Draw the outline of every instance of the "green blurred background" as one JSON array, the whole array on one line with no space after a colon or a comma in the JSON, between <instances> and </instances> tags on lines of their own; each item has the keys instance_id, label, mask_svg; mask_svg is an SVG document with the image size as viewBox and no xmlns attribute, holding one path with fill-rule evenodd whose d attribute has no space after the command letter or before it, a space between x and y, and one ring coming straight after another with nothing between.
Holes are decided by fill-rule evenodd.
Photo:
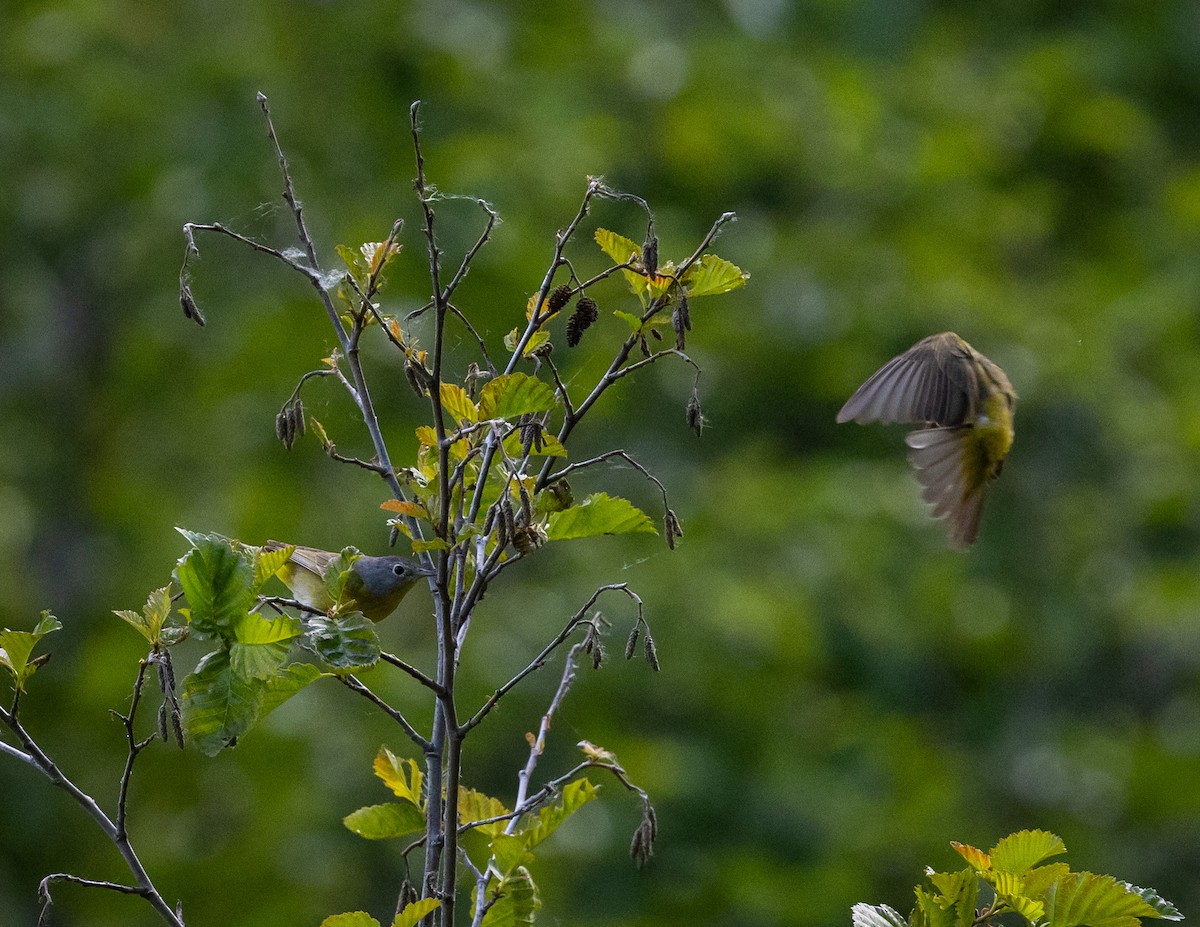
<instances>
[{"instance_id":1,"label":"green blurred background","mask_svg":"<svg viewBox=\"0 0 1200 927\"><path fill-rule=\"evenodd\" d=\"M334 346L321 312L300 278L228 241L202 238L195 289L210 324L200 331L178 311L183 222L217 220L282 247L293 242L254 93L266 92L326 265L336 244L381 239L397 215L409 221L385 308L399 313L421 305L429 288L413 197L408 105L422 98L429 178L444 191L486 197L505 219L458 296L496 351L542 277L556 232L575 212L590 173L652 202L665 259L685 256L722 210L741 217L714 249L754 275L746 289L692 306L707 431L697 440L683 421L691 374L670 363L622 382L577 436L576 456L620 445L664 478L687 535L674 555L650 536L553 545L508 574L483 605L464 660L464 704L473 704L527 660L599 583L627 580L645 597L663 672L618 659L629 609L612 601L614 660L582 676L556 723L541 772L567 768L582 737L611 748L657 801L662 838L652 865L637 873L625 853L639 806L613 784L549 844L537 867L546 924L846 924L853 901L886 902L906 911L923 866L952 867L951 838L986 846L1015 828L1042 826L1063 835L1073 864L1155 887L1190 915L1200 910L1200 320L1200 8L1190 2L940 4L915 0L728 0L724 3L236 2L8 2L0 26L0 626L27 627L48 607L65 622L23 708L26 722L63 767L111 808L123 753L121 728L106 711L127 701L141 640L111 615L165 582L185 545L172 526L382 551L381 486L362 471L329 463L311 439L289 454L273 439L273 416L299 376ZM396 895L398 846L358 840L338 823L350 809L386 798L369 765L381 742L411 756L409 744L361 700L331 683L306 692L223 757L151 750L138 767L131 801L134 838L165 896L184 899L189 924L316 924L324 914L364 907L383 917ZM1020 395L1015 446L970 553L950 552L903 460L902 430L833 425L837 407L876 366L922 336L953 328L1007 370ZM25 767L0 757L0 923L32 923L38 879L52 871L123 879L116 854L73 804ZM551 668L509 699L468 745L468 784L511 799L526 743L558 677ZM422 411L389 352L376 345L368 356L394 457L410 460ZM134 900L63 886L55 924L153 924L149 908ZM428 599L417 593L382 631L388 646L430 666ZM305 398L345 451L368 453L341 394L320 383ZM624 324L607 315L563 363L592 376ZM653 487L619 468L578 481L577 491L612 490L656 512ZM479 210L451 200L438 210L450 254L478 234ZM404 680L374 676L383 693L427 724L427 701ZM599 204L592 220L641 240L640 216L626 204ZM584 234L570 255L585 264L597 255ZM457 370L470 360L468 341L455 341Z\"/></svg>"}]
</instances>

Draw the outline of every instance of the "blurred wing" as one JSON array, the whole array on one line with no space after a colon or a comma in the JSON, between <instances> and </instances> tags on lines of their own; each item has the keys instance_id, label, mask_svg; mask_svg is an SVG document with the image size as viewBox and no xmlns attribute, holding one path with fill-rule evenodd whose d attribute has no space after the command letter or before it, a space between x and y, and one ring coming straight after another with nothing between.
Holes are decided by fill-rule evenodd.
<instances>
[{"instance_id":1,"label":"blurred wing","mask_svg":"<svg viewBox=\"0 0 1200 927\"><path fill-rule=\"evenodd\" d=\"M855 392L838 413L837 422L927 423L942 425L958 425L972 417L978 385L970 347L953 333L942 333L922 340L907 351L887 363L874 374Z\"/></svg>"},{"instance_id":2,"label":"blurred wing","mask_svg":"<svg viewBox=\"0 0 1200 927\"><path fill-rule=\"evenodd\" d=\"M965 548L974 542L978 534L986 481L971 477L967 472L965 457L973 426L916 430L905 437L910 450L909 460L923 489L922 498L933 506L933 517L947 517L951 543L956 547Z\"/></svg>"}]
</instances>

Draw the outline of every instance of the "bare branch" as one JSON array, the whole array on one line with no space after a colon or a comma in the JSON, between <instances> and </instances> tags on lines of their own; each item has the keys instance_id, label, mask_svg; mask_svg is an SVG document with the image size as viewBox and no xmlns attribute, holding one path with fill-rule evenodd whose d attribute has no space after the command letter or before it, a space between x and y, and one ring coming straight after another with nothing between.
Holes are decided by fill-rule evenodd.
<instances>
[{"instance_id":1,"label":"bare branch","mask_svg":"<svg viewBox=\"0 0 1200 927\"><path fill-rule=\"evenodd\" d=\"M475 713L470 719L463 723L460 732L464 735L480 723L502 698L525 678L545 665L551 655L579 627L593 621L585 616L604 592L619 591L634 599L640 605L640 599L629 590L627 583L604 585L595 590L587 601L566 624L556 637L522 670L495 691Z\"/></svg>"},{"instance_id":2,"label":"bare branch","mask_svg":"<svg viewBox=\"0 0 1200 927\"><path fill-rule=\"evenodd\" d=\"M398 657L387 652L381 652L380 656L382 660L402 670L424 686L439 695L443 693L443 689L435 681L419 670Z\"/></svg>"}]
</instances>

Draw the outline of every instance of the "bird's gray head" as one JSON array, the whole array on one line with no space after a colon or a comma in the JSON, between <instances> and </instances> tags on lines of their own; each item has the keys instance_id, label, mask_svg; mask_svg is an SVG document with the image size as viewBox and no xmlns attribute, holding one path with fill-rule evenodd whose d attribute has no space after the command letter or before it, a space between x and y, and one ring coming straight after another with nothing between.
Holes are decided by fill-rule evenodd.
<instances>
[{"instance_id":1,"label":"bird's gray head","mask_svg":"<svg viewBox=\"0 0 1200 927\"><path fill-rule=\"evenodd\" d=\"M406 589L422 577L430 575L430 571L419 562L410 558L398 556L373 557L364 555L355 562L354 569L361 577L364 589L372 597L386 597L402 589Z\"/></svg>"}]
</instances>

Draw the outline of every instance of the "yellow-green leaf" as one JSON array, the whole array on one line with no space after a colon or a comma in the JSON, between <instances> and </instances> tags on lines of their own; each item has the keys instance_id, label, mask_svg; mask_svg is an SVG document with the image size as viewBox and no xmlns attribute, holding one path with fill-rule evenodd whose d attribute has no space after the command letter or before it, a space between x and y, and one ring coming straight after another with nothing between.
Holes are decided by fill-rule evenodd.
<instances>
[{"instance_id":1,"label":"yellow-green leaf","mask_svg":"<svg viewBox=\"0 0 1200 927\"><path fill-rule=\"evenodd\" d=\"M594 234L595 240L603 252L616 263L621 264L639 256L641 252L641 246L631 239L606 229L598 228Z\"/></svg>"},{"instance_id":2,"label":"yellow-green leaf","mask_svg":"<svg viewBox=\"0 0 1200 927\"><path fill-rule=\"evenodd\" d=\"M507 815L509 811L500 800L463 786L459 791L458 813L460 825ZM507 824L507 820L481 825L476 829L482 833L492 836L503 832Z\"/></svg>"},{"instance_id":3,"label":"yellow-green leaf","mask_svg":"<svg viewBox=\"0 0 1200 927\"><path fill-rule=\"evenodd\" d=\"M386 839L406 836L423 830L425 825L424 813L411 803L388 802L383 804L363 807L346 816L343 820L344 827L367 839Z\"/></svg>"},{"instance_id":4,"label":"yellow-green leaf","mask_svg":"<svg viewBox=\"0 0 1200 927\"><path fill-rule=\"evenodd\" d=\"M647 515L627 500L619 497L611 497L604 493L596 493L585 498L581 503L550 515L547 530L547 540L561 540L630 533L657 533L653 523Z\"/></svg>"},{"instance_id":5,"label":"yellow-green leaf","mask_svg":"<svg viewBox=\"0 0 1200 927\"><path fill-rule=\"evenodd\" d=\"M255 587L260 587L278 572L288 560L295 550L295 545L288 545L278 550L255 549L254 563Z\"/></svg>"},{"instance_id":6,"label":"yellow-green leaf","mask_svg":"<svg viewBox=\"0 0 1200 927\"><path fill-rule=\"evenodd\" d=\"M400 759L385 747L381 747L373 763L374 773L399 797L418 807L422 807L421 793L423 780L423 774L417 763L410 759Z\"/></svg>"},{"instance_id":7,"label":"yellow-green leaf","mask_svg":"<svg viewBox=\"0 0 1200 927\"><path fill-rule=\"evenodd\" d=\"M414 554L440 550L448 550L450 546L447 541L441 538L435 538L428 540L414 540L410 546Z\"/></svg>"},{"instance_id":8,"label":"yellow-green leaf","mask_svg":"<svg viewBox=\"0 0 1200 927\"><path fill-rule=\"evenodd\" d=\"M740 287L749 279L749 275L733 264L713 254L704 254L697 263L692 265L684 275L682 281L689 298L708 295L719 295Z\"/></svg>"},{"instance_id":9,"label":"yellow-green leaf","mask_svg":"<svg viewBox=\"0 0 1200 927\"><path fill-rule=\"evenodd\" d=\"M322 922L320 927L380 927L379 922L367 913L362 911L356 911L327 916Z\"/></svg>"},{"instance_id":10,"label":"yellow-green leaf","mask_svg":"<svg viewBox=\"0 0 1200 927\"><path fill-rule=\"evenodd\" d=\"M1046 859L1066 852L1066 848L1061 838L1054 834L1041 830L1024 830L1002 838L990 852L991 865L994 870L1021 874Z\"/></svg>"},{"instance_id":11,"label":"yellow-green leaf","mask_svg":"<svg viewBox=\"0 0 1200 927\"><path fill-rule=\"evenodd\" d=\"M391 927L415 927L424 918L440 906L441 902L434 898L425 898L413 902L403 908L396 916Z\"/></svg>"},{"instance_id":12,"label":"yellow-green leaf","mask_svg":"<svg viewBox=\"0 0 1200 927\"><path fill-rule=\"evenodd\" d=\"M498 882L497 890L498 899L487 911L482 921L482 927L532 927L535 915L541 906L541 900L536 886L529 872L524 866L520 866Z\"/></svg>"},{"instance_id":13,"label":"yellow-green leaf","mask_svg":"<svg viewBox=\"0 0 1200 927\"><path fill-rule=\"evenodd\" d=\"M556 407L556 398L553 388L535 377L522 373L500 375L487 383L482 390L478 407L479 416L483 419L512 419L524 414L551 411Z\"/></svg>"},{"instance_id":14,"label":"yellow-green leaf","mask_svg":"<svg viewBox=\"0 0 1200 927\"><path fill-rule=\"evenodd\" d=\"M440 394L442 405L460 424L467 423L473 423L478 421L478 410L464 389L456 384L443 382L440 388Z\"/></svg>"},{"instance_id":15,"label":"yellow-green leaf","mask_svg":"<svg viewBox=\"0 0 1200 927\"><path fill-rule=\"evenodd\" d=\"M426 447L436 447L438 442L436 430L432 426L426 425L417 427L415 431L419 444Z\"/></svg>"}]
</instances>

